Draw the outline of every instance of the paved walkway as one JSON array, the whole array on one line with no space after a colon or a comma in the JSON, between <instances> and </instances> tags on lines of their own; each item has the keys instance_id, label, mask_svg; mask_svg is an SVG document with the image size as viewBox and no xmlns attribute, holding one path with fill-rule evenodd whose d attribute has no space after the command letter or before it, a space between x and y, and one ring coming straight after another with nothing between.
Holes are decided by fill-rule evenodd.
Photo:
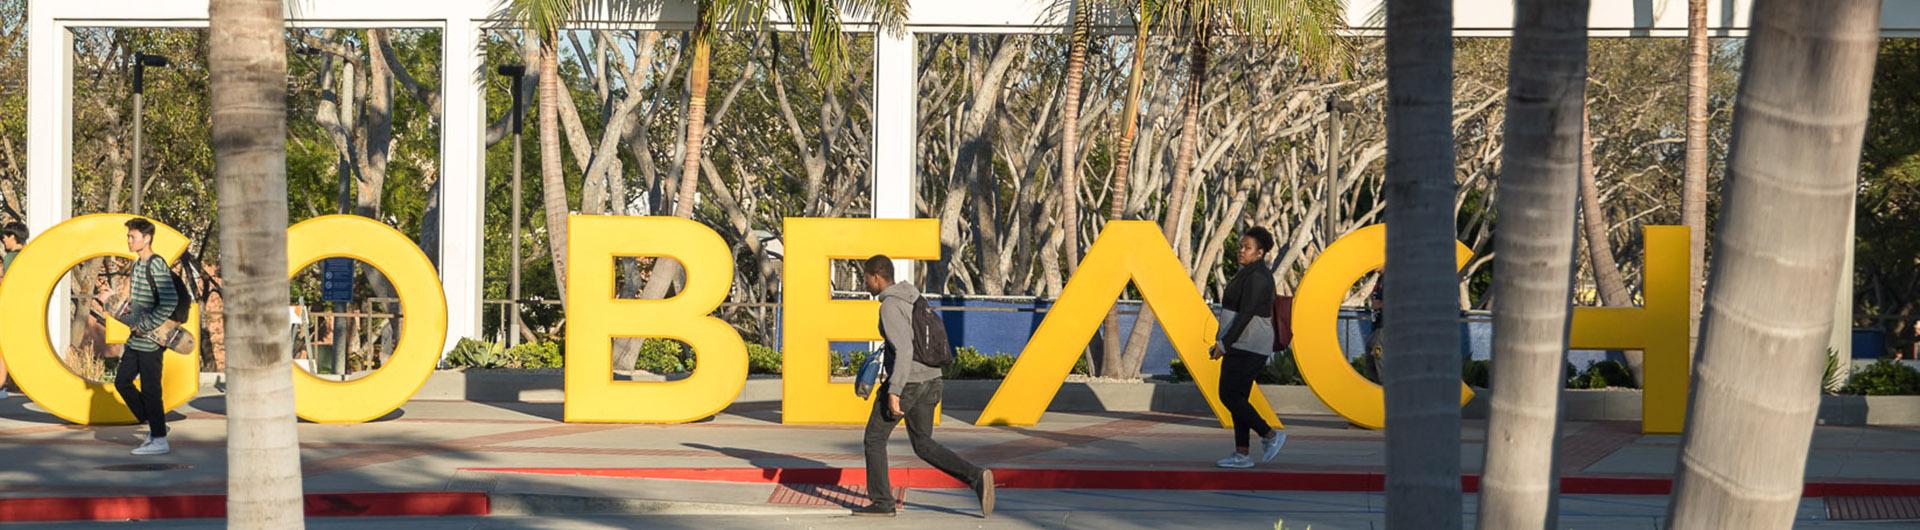
<instances>
[{"instance_id":1,"label":"paved walkway","mask_svg":"<svg viewBox=\"0 0 1920 530\"><path fill-rule=\"evenodd\" d=\"M777 403L742 403L708 422L674 426L559 423L561 404L415 401L384 420L358 425L299 425L307 492L480 490L495 495L494 514L544 516L602 513L645 513L703 520L722 527L733 521L803 521L836 513L859 492L842 487L506 473L477 468L848 468L856 475L862 464L859 426L790 426L778 424ZM175 412L173 454L161 457L130 457L137 426L70 426L15 397L0 405L0 498L220 493L225 490L223 397L213 394ZM1147 469L1166 472L1203 471L1229 450L1231 437L1209 418L1151 413L1099 414L1049 413L1038 427L976 427L967 423L978 411L950 411L938 431L940 440L975 462L1001 469ZM1226 522L1272 524L1281 517L1319 528L1367 528L1378 522L1382 497L1375 493L1119 490L1002 490L1004 524L1051 526L1076 517L1075 527L1104 520L1119 526L1151 526L1195 516ZM1920 428L1822 427L1816 430L1808 482L1920 483ZM1643 436L1629 423L1573 423L1565 426L1560 471L1567 477L1655 477L1670 474L1679 436ZM1308 473L1379 473L1384 459L1383 433L1353 428L1335 417L1288 417L1290 440L1278 460L1263 470ZM1570 496L1563 508L1580 527L1649 527L1665 511L1663 496ZM963 490L913 490L906 495L911 506L946 518L972 518L972 501ZM1467 472L1479 472L1485 424L1469 420L1461 453ZM487 527L516 519L535 527L573 528L570 518L536 517L473 523L446 522L448 528ZM923 468L900 432L891 447L895 468ZM1824 499L1803 501L1802 522L1826 525Z\"/></svg>"}]
</instances>

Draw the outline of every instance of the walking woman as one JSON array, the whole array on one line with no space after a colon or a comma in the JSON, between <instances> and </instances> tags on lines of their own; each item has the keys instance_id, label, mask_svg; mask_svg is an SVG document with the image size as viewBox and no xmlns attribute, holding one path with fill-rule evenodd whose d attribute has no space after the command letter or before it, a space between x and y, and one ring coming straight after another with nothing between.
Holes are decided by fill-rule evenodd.
<instances>
[{"instance_id":1,"label":"walking woman","mask_svg":"<svg viewBox=\"0 0 1920 530\"><path fill-rule=\"evenodd\" d=\"M1276 297L1275 285L1266 258L1275 243L1272 234L1261 226L1246 231L1239 241L1235 258L1240 268L1227 285L1223 302L1223 314L1217 342L1210 355L1214 359L1224 359L1218 389L1220 400L1231 413L1235 434L1235 452L1215 464L1223 468L1252 468L1257 464L1250 455L1250 434L1257 433L1262 437L1263 452L1258 463L1270 463L1278 454L1286 439L1285 434L1270 427L1256 412L1249 400L1257 374L1264 369L1274 351L1273 305Z\"/></svg>"}]
</instances>

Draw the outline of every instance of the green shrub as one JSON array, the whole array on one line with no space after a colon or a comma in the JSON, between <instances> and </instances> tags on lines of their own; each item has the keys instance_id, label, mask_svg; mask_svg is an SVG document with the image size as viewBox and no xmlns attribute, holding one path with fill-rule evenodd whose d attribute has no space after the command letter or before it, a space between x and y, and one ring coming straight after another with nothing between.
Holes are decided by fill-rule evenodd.
<instances>
[{"instance_id":1,"label":"green shrub","mask_svg":"<svg viewBox=\"0 0 1920 530\"><path fill-rule=\"evenodd\" d=\"M956 348L954 361L943 370L944 377L952 379L1003 379L1015 364L1017 356L1005 354L983 354L973 347Z\"/></svg>"},{"instance_id":2,"label":"green shrub","mask_svg":"<svg viewBox=\"0 0 1920 530\"><path fill-rule=\"evenodd\" d=\"M1167 377L1172 381L1177 383L1188 382L1193 380L1192 376L1184 362L1180 357L1176 356L1170 360L1169 365L1170 372Z\"/></svg>"},{"instance_id":3,"label":"green shrub","mask_svg":"<svg viewBox=\"0 0 1920 530\"><path fill-rule=\"evenodd\" d=\"M1463 364L1462 380L1470 386L1481 388L1490 388L1491 368L1489 360L1474 360L1468 359Z\"/></svg>"},{"instance_id":4,"label":"green shrub","mask_svg":"<svg viewBox=\"0 0 1920 530\"><path fill-rule=\"evenodd\" d=\"M1376 365L1373 361L1374 355L1361 355L1350 359L1349 363L1356 372L1366 379L1376 384L1382 384L1381 378L1376 369Z\"/></svg>"},{"instance_id":5,"label":"green shrub","mask_svg":"<svg viewBox=\"0 0 1920 530\"><path fill-rule=\"evenodd\" d=\"M749 374L782 374L783 364L781 352L759 344L748 344L747 350L749 369Z\"/></svg>"},{"instance_id":6,"label":"green shrub","mask_svg":"<svg viewBox=\"0 0 1920 530\"><path fill-rule=\"evenodd\" d=\"M1889 359L1882 359L1854 373L1846 385L1845 392L1850 394L1879 395L1913 395L1920 394L1920 371Z\"/></svg>"},{"instance_id":7,"label":"green shrub","mask_svg":"<svg viewBox=\"0 0 1920 530\"><path fill-rule=\"evenodd\" d=\"M445 362L450 367L485 369L508 367L511 359L502 344L465 338L460 340L448 354Z\"/></svg>"},{"instance_id":8,"label":"green shrub","mask_svg":"<svg viewBox=\"0 0 1920 530\"><path fill-rule=\"evenodd\" d=\"M1616 361L1608 360L1593 363L1584 371L1568 379L1567 388L1578 389L1602 389L1611 387L1628 388L1637 388L1628 369L1622 364Z\"/></svg>"},{"instance_id":9,"label":"green shrub","mask_svg":"<svg viewBox=\"0 0 1920 530\"><path fill-rule=\"evenodd\" d=\"M1291 385L1304 385L1305 381L1290 350L1286 350L1273 355L1265 368L1256 377L1256 382L1260 384Z\"/></svg>"},{"instance_id":10,"label":"green shrub","mask_svg":"<svg viewBox=\"0 0 1920 530\"><path fill-rule=\"evenodd\" d=\"M833 366L833 376L853 376L857 375L860 368L870 354L870 352L861 350L846 353L839 356L840 362Z\"/></svg>"},{"instance_id":11,"label":"green shrub","mask_svg":"<svg viewBox=\"0 0 1920 530\"><path fill-rule=\"evenodd\" d=\"M564 366L564 356L561 344L557 342L539 342L535 343L523 343L506 351L506 355L509 359L509 367L516 368L559 368Z\"/></svg>"},{"instance_id":12,"label":"green shrub","mask_svg":"<svg viewBox=\"0 0 1920 530\"><path fill-rule=\"evenodd\" d=\"M1846 385L1845 376L1841 371L1842 361L1836 351L1829 348L1826 355L1821 383L1821 393L1832 394L1842 391Z\"/></svg>"},{"instance_id":13,"label":"green shrub","mask_svg":"<svg viewBox=\"0 0 1920 530\"><path fill-rule=\"evenodd\" d=\"M669 340L650 339L644 341L634 368L656 374L669 374L690 372L694 368L691 354L678 342Z\"/></svg>"}]
</instances>

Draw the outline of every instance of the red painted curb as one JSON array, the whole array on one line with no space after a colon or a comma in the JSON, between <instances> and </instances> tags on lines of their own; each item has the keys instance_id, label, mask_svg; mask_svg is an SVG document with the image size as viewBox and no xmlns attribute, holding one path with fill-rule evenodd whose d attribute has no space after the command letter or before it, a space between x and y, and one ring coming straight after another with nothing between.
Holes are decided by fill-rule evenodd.
<instances>
[{"instance_id":1,"label":"red painted curb","mask_svg":"<svg viewBox=\"0 0 1920 530\"><path fill-rule=\"evenodd\" d=\"M1342 492L1383 492L1386 484L1384 473L1178 470L1115 470L1002 468L993 470L998 487L1021 489L1108 489L1231 490ZM830 485L866 485L864 469L855 468L461 468L465 471L501 473L664 479L721 482ZM1671 492L1672 482L1668 477L1645 476L1599 477L1562 477L1561 492L1568 494L1626 495L1665 495ZM1850 496L1920 496L1920 483L1820 482L1805 484L1803 497ZM889 479L895 487L935 489L964 487L962 483L933 468L902 468L890 470ZM1463 491L1478 492L1480 476L1463 475Z\"/></svg>"},{"instance_id":2,"label":"red painted curb","mask_svg":"<svg viewBox=\"0 0 1920 530\"><path fill-rule=\"evenodd\" d=\"M175 496L72 497L18 498L0 499L0 522L28 522L223 518L226 513L226 495L180 495ZM479 492L380 492L376 493L314 493L304 495L305 514L311 517L488 515L491 511L487 494Z\"/></svg>"}]
</instances>

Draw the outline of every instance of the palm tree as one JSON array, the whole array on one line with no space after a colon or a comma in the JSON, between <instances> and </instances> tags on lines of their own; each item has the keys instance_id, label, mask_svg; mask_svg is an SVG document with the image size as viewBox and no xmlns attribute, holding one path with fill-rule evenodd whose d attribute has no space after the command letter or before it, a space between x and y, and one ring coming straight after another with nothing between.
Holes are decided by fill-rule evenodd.
<instances>
[{"instance_id":1,"label":"palm tree","mask_svg":"<svg viewBox=\"0 0 1920 530\"><path fill-rule=\"evenodd\" d=\"M1064 259L1070 272L1077 266L1080 254L1078 229L1080 176L1078 160L1080 141L1079 122L1087 51L1091 28L1089 12L1092 6L1089 0L1069 0L1072 12L1072 26L1063 100L1060 180L1061 186L1060 220L1064 243Z\"/></svg>"},{"instance_id":2,"label":"palm tree","mask_svg":"<svg viewBox=\"0 0 1920 530\"><path fill-rule=\"evenodd\" d=\"M559 33L566 21L582 8L581 0L511 0L507 5L509 16L535 35L538 41L537 115L544 216L555 281L559 285L566 285L569 202L563 168L559 122L561 81L558 66ZM568 303L564 287L559 294L563 310Z\"/></svg>"},{"instance_id":3,"label":"palm tree","mask_svg":"<svg viewBox=\"0 0 1920 530\"><path fill-rule=\"evenodd\" d=\"M1819 390L1838 283L1849 276L1843 265L1868 108L1880 26L1881 0L1840 0L1812 3L1789 0L1756 0L1735 113L1722 215L1714 235L1717 252L1712 265L1691 396L1667 528L1789 528L1795 520L1819 397Z\"/></svg>"},{"instance_id":4,"label":"palm tree","mask_svg":"<svg viewBox=\"0 0 1920 530\"><path fill-rule=\"evenodd\" d=\"M1384 371L1387 462L1386 504L1388 528L1453 530L1461 527L1459 376L1460 356L1459 306L1454 257L1454 155L1451 124L1453 70L1453 0L1387 0L1385 51L1388 71L1387 166L1385 189L1387 237L1384 311L1395 316L1395 323L1386 330Z\"/></svg>"},{"instance_id":5,"label":"palm tree","mask_svg":"<svg viewBox=\"0 0 1920 530\"><path fill-rule=\"evenodd\" d=\"M807 32L810 61L823 86L831 87L843 79L849 60L840 20L842 12L858 17L870 17L890 31L899 31L906 21L908 0L698 0L695 26L690 37L693 53L687 84L689 95L681 176L674 203L674 216L691 219L694 213L708 118L706 108L712 41L715 31L722 26L738 31L764 31L768 23L767 13L775 9L783 10L789 23ZM642 298L657 299L665 296L681 272L681 265L675 260L658 260L642 293Z\"/></svg>"},{"instance_id":6,"label":"palm tree","mask_svg":"<svg viewBox=\"0 0 1920 530\"><path fill-rule=\"evenodd\" d=\"M1159 5L1166 10L1156 15L1178 34L1186 37L1189 50L1187 83L1182 100L1182 132L1177 151L1161 228L1184 262L1192 259L1192 248L1187 242L1197 198L1191 195L1193 167L1200 133L1199 116L1205 97L1211 41L1216 32L1232 34L1287 49L1300 64L1323 73L1344 61L1348 50L1345 40L1336 33L1343 25L1344 8L1339 0L1205 0ZM1143 306L1131 332L1120 362L1127 378L1136 374L1145 355L1156 318L1151 309Z\"/></svg>"},{"instance_id":7,"label":"palm tree","mask_svg":"<svg viewBox=\"0 0 1920 530\"><path fill-rule=\"evenodd\" d=\"M1132 46L1133 56L1128 78L1128 90L1123 111L1121 115L1122 132L1114 150L1114 159L1110 184L1108 220L1113 221L1124 220L1128 198L1133 153L1138 131L1138 116L1143 94L1145 69L1152 28L1163 0L1138 0L1134 8L1135 39ZM1132 370L1127 369L1119 333L1119 304L1109 310L1101 331L1101 355L1094 366L1103 377L1131 377Z\"/></svg>"},{"instance_id":8,"label":"palm tree","mask_svg":"<svg viewBox=\"0 0 1920 530\"><path fill-rule=\"evenodd\" d=\"M1685 152L1682 197L1682 224L1689 228L1689 284L1691 303L1689 311L1691 340L1697 340L1703 299L1705 263L1708 155L1709 41L1706 29L1707 0L1688 0L1688 85L1686 115Z\"/></svg>"},{"instance_id":9,"label":"palm tree","mask_svg":"<svg viewBox=\"0 0 1920 530\"><path fill-rule=\"evenodd\" d=\"M283 4L280 0L212 0L209 6L210 30L208 53L211 95L211 132L218 183L222 254L226 262L227 345L228 518L229 528L287 529L304 527L300 457L294 412L288 316L289 295L285 231L288 221L285 138L286 67Z\"/></svg>"},{"instance_id":10,"label":"palm tree","mask_svg":"<svg viewBox=\"0 0 1920 530\"><path fill-rule=\"evenodd\" d=\"M1586 80L1588 0L1522 0L1517 3L1511 49L1504 171L1495 208L1502 229L1495 232L1493 381L1478 525L1481 529L1557 528L1557 476L1554 463L1563 369L1571 314L1576 201L1583 158L1584 88Z\"/></svg>"}]
</instances>

